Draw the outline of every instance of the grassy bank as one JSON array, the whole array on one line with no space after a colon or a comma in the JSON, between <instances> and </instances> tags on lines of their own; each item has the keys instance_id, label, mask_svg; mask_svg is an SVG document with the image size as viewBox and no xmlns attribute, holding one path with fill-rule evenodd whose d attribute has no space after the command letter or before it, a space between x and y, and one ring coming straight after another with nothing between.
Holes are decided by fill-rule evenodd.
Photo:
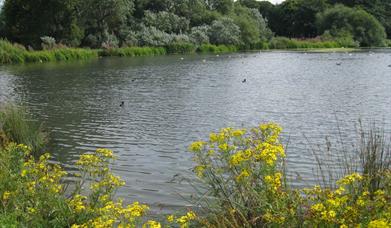
<instances>
[{"instance_id":1,"label":"grassy bank","mask_svg":"<svg viewBox=\"0 0 391 228\"><path fill-rule=\"evenodd\" d=\"M220 45L207 44L197 45L189 43L176 43L160 47L129 47L105 49L62 48L49 50L31 51L20 45L11 43L5 40L0 40L0 64L13 64L36 63L62 61L79 60L84 60L102 57L115 56L122 57L153 56L171 54L187 54L198 53L203 54L214 53L226 53L251 50L312 50L325 52L330 51L350 51L358 47L354 42L347 40L324 41L317 39L309 39L303 40L295 39L291 39L283 37L276 37L268 42L261 42L248 46Z\"/></svg>"},{"instance_id":2,"label":"grassy bank","mask_svg":"<svg viewBox=\"0 0 391 228\"><path fill-rule=\"evenodd\" d=\"M325 178L331 171L322 158L317 157L324 184L305 189L294 189L289 186L284 169L285 148L280 141L281 126L273 123L266 123L248 130L228 128L210 134L207 140L194 142L189 147L196 165L193 170L204 187L197 198L195 205L199 209L198 216L192 211L183 211L177 215L170 215L158 222L146 219L148 206L135 202L127 205L120 199L116 200L114 196L117 189L125 184L120 178L112 173L109 164L116 158L111 150L98 149L94 152L81 155L75 165L77 172L71 176L75 179L73 191L66 193L67 186L63 180L69 175L58 165L51 164L49 153L38 157L33 155L30 147L7 140L0 143L0 224L6 227L154 227L188 227L192 224L196 227L370 227L391 227L391 182L390 143L382 131L374 127L367 131L362 131L355 156L358 162L353 164L348 156L339 178ZM10 131L18 131L19 122L24 122L20 117L11 122L15 125ZM341 154L327 145L328 154ZM1 116L16 115L2 112Z\"/></svg>"},{"instance_id":3,"label":"grassy bank","mask_svg":"<svg viewBox=\"0 0 391 228\"><path fill-rule=\"evenodd\" d=\"M50 50L32 51L26 50L23 46L16 44L12 44L9 42L4 40L0 40L0 64L21 64L25 63L46 62L62 61L77 60L84 60L98 57L98 52L94 50L86 49L82 49L66 48Z\"/></svg>"}]
</instances>

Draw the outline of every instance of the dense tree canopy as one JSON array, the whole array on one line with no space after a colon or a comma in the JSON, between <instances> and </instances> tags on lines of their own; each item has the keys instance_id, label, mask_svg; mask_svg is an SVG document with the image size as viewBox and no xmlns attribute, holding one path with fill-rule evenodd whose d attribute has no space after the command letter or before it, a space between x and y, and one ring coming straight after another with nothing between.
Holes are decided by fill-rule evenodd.
<instances>
[{"instance_id":1,"label":"dense tree canopy","mask_svg":"<svg viewBox=\"0 0 391 228\"><path fill-rule=\"evenodd\" d=\"M391 35L391 0L286 0L280 4L274 5L268 1L246 0L91 0L5 0L0 16L0 35L12 41L34 48L49 47L46 42L53 41L64 45L76 47L108 48L120 46L151 45L155 46L168 45L175 43L191 43L195 45L204 44L227 44L248 47L270 40L274 35L292 38L311 38L323 35L329 39L339 38L345 36L353 38L362 45L369 46L381 45L384 40L384 27L387 34ZM345 9L335 4L345 4Z\"/></svg>"},{"instance_id":2,"label":"dense tree canopy","mask_svg":"<svg viewBox=\"0 0 391 228\"><path fill-rule=\"evenodd\" d=\"M318 23L319 31L322 32L328 31L331 35L336 36L347 33L352 35L355 40L359 42L361 46L369 46L374 45L379 46L383 45L384 40L386 36L384 28L376 18L362 9L355 9L351 8L341 5L336 5L335 7L328 9L322 13L318 14Z\"/></svg>"}]
</instances>

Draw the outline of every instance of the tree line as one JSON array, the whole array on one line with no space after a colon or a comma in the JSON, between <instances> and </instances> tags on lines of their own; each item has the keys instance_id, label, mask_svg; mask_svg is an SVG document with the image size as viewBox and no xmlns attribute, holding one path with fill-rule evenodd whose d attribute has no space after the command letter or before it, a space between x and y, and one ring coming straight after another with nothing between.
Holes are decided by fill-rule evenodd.
<instances>
[{"instance_id":1,"label":"tree line","mask_svg":"<svg viewBox=\"0 0 391 228\"><path fill-rule=\"evenodd\" d=\"M0 12L0 35L12 42L20 43L32 49L51 48L56 45L75 47L104 48L138 46L164 46L172 44L218 44L232 45L250 48L260 43L269 41L276 36L305 39L319 37L324 40L344 39L362 46L384 46L391 35L391 0L287 0L280 4L274 5L267 1L241 0L116 0L5 0Z\"/></svg>"}]
</instances>

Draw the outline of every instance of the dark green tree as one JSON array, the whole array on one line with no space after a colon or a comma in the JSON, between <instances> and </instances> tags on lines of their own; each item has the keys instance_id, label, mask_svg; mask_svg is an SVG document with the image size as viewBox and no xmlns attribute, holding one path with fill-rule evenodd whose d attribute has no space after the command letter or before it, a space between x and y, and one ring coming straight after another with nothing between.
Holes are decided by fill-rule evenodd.
<instances>
[{"instance_id":1,"label":"dark green tree","mask_svg":"<svg viewBox=\"0 0 391 228\"><path fill-rule=\"evenodd\" d=\"M37 48L40 47L41 42L40 37L45 36L50 36L55 38L59 42L74 46L78 45L83 34L77 23L77 19L74 10L78 2L77 0L37 0L33 1L29 0L6 0L3 7L4 29L6 37L11 40L17 42Z\"/></svg>"},{"instance_id":2,"label":"dark green tree","mask_svg":"<svg viewBox=\"0 0 391 228\"><path fill-rule=\"evenodd\" d=\"M361 46L383 46L386 36L385 29L377 19L373 16L362 9L356 8L352 8L341 5L336 5L335 7L328 9L322 13L319 14L317 18L317 23L320 34L321 33L327 32L334 36L338 36L341 34L345 34L347 33L352 35L353 39L359 42Z\"/></svg>"}]
</instances>

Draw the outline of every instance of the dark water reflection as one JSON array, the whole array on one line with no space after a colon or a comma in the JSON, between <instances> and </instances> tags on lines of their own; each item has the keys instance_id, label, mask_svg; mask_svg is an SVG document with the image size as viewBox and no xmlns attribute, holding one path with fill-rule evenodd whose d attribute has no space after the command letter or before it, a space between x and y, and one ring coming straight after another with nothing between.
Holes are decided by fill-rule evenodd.
<instances>
[{"instance_id":1,"label":"dark water reflection","mask_svg":"<svg viewBox=\"0 0 391 228\"><path fill-rule=\"evenodd\" d=\"M350 137L354 135L354 124L360 118L368 121L377 120L390 132L391 126L391 67L391 52L383 50L375 52L345 53L318 53L274 52L224 55L220 56L185 56L183 61L180 56L137 58L107 58L83 63L49 64L1 67L0 72L0 101L11 101L27 106L35 120L44 121L53 139L50 149L57 159L69 168L81 153L100 147L114 149L119 160L113 165L114 171L128 183L118 194L123 197L156 205L162 204L169 208L188 204L177 194L188 195L193 192L189 184L170 181L174 175L192 176L190 169L192 164L187 148L191 141L206 138L209 132L226 126L249 127L265 121L275 121L284 126L285 141L289 138L289 171L300 173L305 183L311 183L314 165L314 160L303 134L313 143L323 142L324 136L336 134L338 118L343 136ZM125 102L124 107L119 107L121 100ZM247 82L241 83L245 77Z\"/></svg>"}]
</instances>

